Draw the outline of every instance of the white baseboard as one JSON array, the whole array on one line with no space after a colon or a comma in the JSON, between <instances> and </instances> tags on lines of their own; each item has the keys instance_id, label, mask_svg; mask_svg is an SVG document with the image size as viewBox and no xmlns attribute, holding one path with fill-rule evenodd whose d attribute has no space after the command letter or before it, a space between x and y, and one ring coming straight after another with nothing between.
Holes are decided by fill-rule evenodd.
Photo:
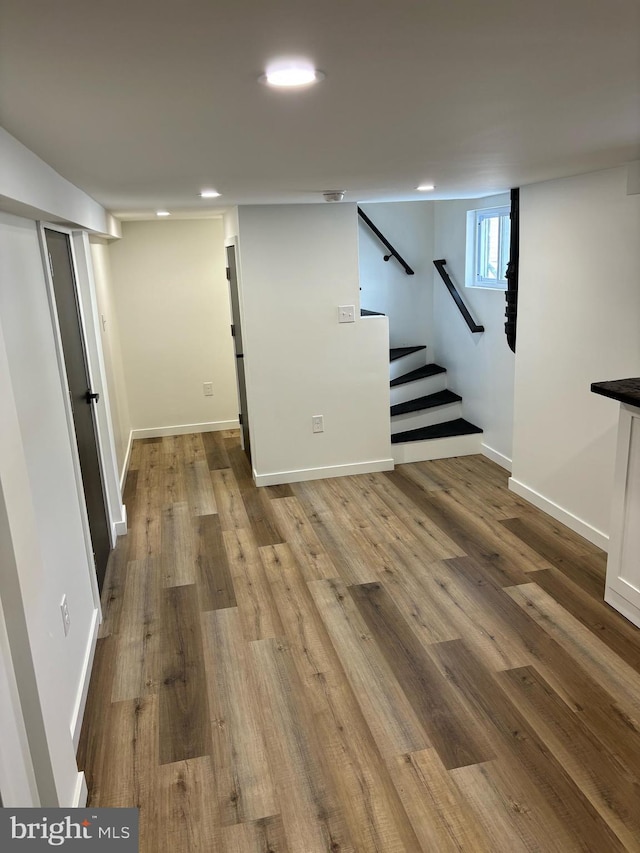
<instances>
[{"instance_id":1,"label":"white baseboard","mask_svg":"<svg viewBox=\"0 0 640 853\"><path fill-rule=\"evenodd\" d=\"M83 664L81 681L76 698L71 723L71 733L75 749L77 750L88 692L91 675L97 640L100 618L100 612L97 607L93 613L89 639L85 653L85 658Z\"/></svg>"},{"instance_id":2,"label":"white baseboard","mask_svg":"<svg viewBox=\"0 0 640 853\"><path fill-rule=\"evenodd\" d=\"M512 466L512 460L508 457L486 444L481 443L482 454L506 470L511 474Z\"/></svg>"},{"instance_id":3,"label":"white baseboard","mask_svg":"<svg viewBox=\"0 0 640 853\"><path fill-rule=\"evenodd\" d=\"M222 421L192 424L183 424L163 427L140 429L132 430L132 439L152 438L177 435L183 435L193 433L200 433L239 428L239 423L236 418L235 420Z\"/></svg>"},{"instance_id":4,"label":"white baseboard","mask_svg":"<svg viewBox=\"0 0 640 853\"><path fill-rule=\"evenodd\" d=\"M371 473L394 469L394 463L392 458L316 468L302 469L264 474L258 474L254 468L253 475L256 486L265 486L344 476Z\"/></svg>"},{"instance_id":5,"label":"white baseboard","mask_svg":"<svg viewBox=\"0 0 640 853\"><path fill-rule=\"evenodd\" d=\"M551 516L603 550L608 552L609 539L608 535L599 530L514 478L509 477L509 488L516 494Z\"/></svg>"},{"instance_id":6,"label":"white baseboard","mask_svg":"<svg viewBox=\"0 0 640 853\"><path fill-rule=\"evenodd\" d=\"M634 625L640 628L640 609L626 599L610 587L605 588L604 600L612 607L622 615Z\"/></svg>"},{"instance_id":7,"label":"white baseboard","mask_svg":"<svg viewBox=\"0 0 640 853\"><path fill-rule=\"evenodd\" d=\"M88 796L88 789L84 771L79 772L73 797L73 801L70 805L71 808L82 808L86 807Z\"/></svg>"},{"instance_id":8,"label":"white baseboard","mask_svg":"<svg viewBox=\"0 0 640 853\"><path fill-rule=\"evenodd\" d=\"M121 509L122 519L114 524L114 532L116 537L126 535L128 531L127 516L126 505L122 504Z\"/></svg>"}]
</instances>

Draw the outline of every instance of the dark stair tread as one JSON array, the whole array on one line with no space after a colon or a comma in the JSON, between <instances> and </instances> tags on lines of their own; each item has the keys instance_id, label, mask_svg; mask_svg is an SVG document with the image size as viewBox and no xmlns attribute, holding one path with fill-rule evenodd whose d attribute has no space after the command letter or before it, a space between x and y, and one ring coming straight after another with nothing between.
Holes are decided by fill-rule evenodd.
<instances>
[{"instance_id":1,"label":"dark stair tread","mask_svg":"<svg viewBox=\"0 0 640 853\"><path fill-rule=\"evenodd\" d=\"M392 434L391 439L392 444L415 441L450 437L471 434L482 433L483 429L461 418L455 420L403 432Z\"/></svg>"},{"instance_id":2,"label":"dark stair tread","mask_svg":"<svg viewBox=\"0 0 640 853\"><path fill-rule=\"evenodd\" d=\"M396 347L390 349L390 361L394 361L398 359L408 355L422 350L426 350L426 345L422 345L420 346L416 346Z\"/></svg>"},{"instance_id":3,"label":"dark stair tread","mask_svg":"<svg viewBox=\"0 0 640 853\"><path fill-rule=\"evenodd\" d=\"M392 416L405 414L429 409L435 407L457 402L462 400L461 396L447 389L435 393L417 398L391 406L390 412Z\"/></svg>"},{"instance_id":4,"label":"dark stair tread","mask_svg":"<svg viewBox=\"0 0 640 853\"><path fill-rule=\"evenodd\" d=\"M425 365L391 380L390 387L394 387L417 380L446 372L446 368L434 363Z\"/></svg>"},{"instance_id":5,"label":"dark stair tread","mask_svg":"<svg viewBox=\"0 0 640 853\"><path fill-rule=\"evenodd\" d=\"M361 316L385 316L383 312L379 312L361 308L360 312Z\"/></svg>"}]
</instances>

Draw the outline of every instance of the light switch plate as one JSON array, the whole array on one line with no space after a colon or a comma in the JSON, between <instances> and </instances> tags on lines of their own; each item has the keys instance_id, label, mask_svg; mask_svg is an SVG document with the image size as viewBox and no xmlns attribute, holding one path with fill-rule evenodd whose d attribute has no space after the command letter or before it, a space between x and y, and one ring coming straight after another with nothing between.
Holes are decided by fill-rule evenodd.
<instances>
[{"instance_id":1,"label":"light switch plate","mask_svg":"<svg viewBox=\"0 0 640 853\"><path fill-rule=\"evenodd\" d=\"M338 306L338 323L351 323L355 322L355 305L347 305L345 306Z\"/></svg>"}]
</instances>

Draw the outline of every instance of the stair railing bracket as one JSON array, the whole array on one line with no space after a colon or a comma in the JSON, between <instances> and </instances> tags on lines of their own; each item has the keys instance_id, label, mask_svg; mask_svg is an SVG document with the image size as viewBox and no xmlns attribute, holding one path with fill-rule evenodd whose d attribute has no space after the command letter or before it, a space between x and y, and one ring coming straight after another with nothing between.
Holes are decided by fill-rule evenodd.
<instances>
[{"instance_id":1,"label":"stair railing bracket","mask_svg":"<svg viewBox=\"0 0 640 853\"><path fill-rule=\"evenodd\" d=\"M359 206L357 210L359 216L384 245L388 250L388 254L383 255L383 259L386 263L393 257L399 262L404 269L407 275L415 275L414 271L366 214Z\"/></svg>"}]
</instances>

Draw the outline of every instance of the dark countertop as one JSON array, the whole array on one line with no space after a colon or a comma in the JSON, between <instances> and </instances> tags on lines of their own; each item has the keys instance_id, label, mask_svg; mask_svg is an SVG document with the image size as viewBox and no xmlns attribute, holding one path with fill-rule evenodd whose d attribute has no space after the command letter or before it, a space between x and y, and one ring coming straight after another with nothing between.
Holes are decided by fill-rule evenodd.
<instances>
[{"instance_id":1,"label":"dark countertop","mask_svg":"<svg viewBox=\"0 0 640 853\"><path fill-rule=\"evenodd\" d=\"M633 406L640 407L640 378L629 378L624 379L592 383L591 388L592 392Z\"/></svg>"}]
</instances>

